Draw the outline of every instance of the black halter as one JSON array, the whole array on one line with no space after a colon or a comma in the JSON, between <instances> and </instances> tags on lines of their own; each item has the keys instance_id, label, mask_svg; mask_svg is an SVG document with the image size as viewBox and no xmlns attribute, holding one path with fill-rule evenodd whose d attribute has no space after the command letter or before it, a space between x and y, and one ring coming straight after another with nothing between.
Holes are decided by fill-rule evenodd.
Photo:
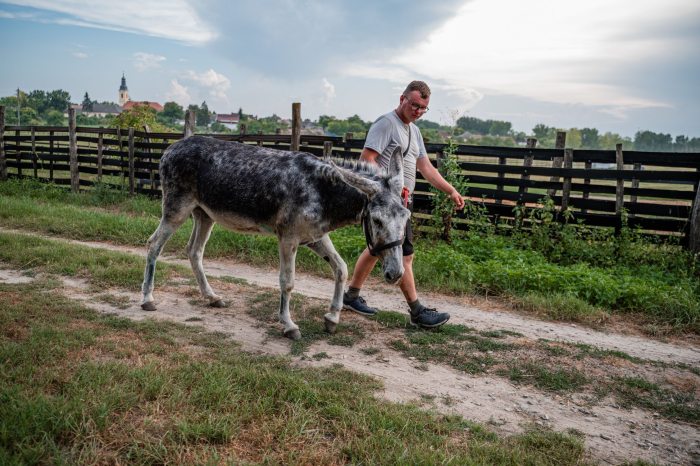
<instances>
[{"instance_id":1,"label":"black halter","mask_svg":"<svg viewBox=\"0 0 700 466\"><path fill-rule=\"evenodd\" d=\"M377 256L379 252L383 251L390 248L403 245L404 238L392 242L380 245L373 245L371 239L370 228L369 209L366 204L362 214L362 224L366 240L367 245L370 255Z\"/></svg>"}]
</instances>

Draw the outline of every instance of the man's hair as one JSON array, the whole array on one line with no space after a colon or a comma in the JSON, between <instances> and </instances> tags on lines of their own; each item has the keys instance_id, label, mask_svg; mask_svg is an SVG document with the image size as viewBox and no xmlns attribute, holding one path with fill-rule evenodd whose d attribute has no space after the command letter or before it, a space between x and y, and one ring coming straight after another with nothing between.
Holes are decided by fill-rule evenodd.
<instances>
[{"instance_id":1,"label":"man's hair","mask_svg":"<svg viewBox=\"0 0 700 466\"><path fill-rule=\"evenodd\" d=\"M423 99L430 97L431 91L429 87L426 83L422 81L415 80L410 82L402 94L407 95L413 91L418 91Z\"/></svg>"}]
</instances>

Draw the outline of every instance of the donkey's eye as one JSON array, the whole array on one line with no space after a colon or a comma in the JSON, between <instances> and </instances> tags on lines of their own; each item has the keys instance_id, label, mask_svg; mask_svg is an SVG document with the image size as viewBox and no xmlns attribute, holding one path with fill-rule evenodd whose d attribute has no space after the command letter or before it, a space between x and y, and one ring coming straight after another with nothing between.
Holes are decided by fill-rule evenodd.
<instances>
[{"instance_id":1,"label":"donkey's eye","mask_svg":"<svg viewBox=\"0 0 700 466\"><path fill-rule=\"evenodd\" d=\"M381 228L383 224L381 220L377 219L373 219L373 223L376 227Z\"/></svg>"}]
</instances>

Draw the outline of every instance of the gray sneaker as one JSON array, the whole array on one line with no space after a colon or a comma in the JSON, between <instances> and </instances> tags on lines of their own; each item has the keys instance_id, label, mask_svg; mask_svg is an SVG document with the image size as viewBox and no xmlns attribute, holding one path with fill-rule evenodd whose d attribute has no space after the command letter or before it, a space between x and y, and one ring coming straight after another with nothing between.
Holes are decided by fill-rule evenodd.
<instances>
[{"instance_id":1,"label":"gray sneaker","mask_svg":"<svg viewBox=\"0 0 700 466\"><path fill-rule=\"evenodd\" d=\"M418 314L411 314L411 325L425 329L437 328L444 324L449 320L450 316L448 313L441 312L437 312L436 309L428 308L423 308Z\"/></svg>"},{"instance_id":2,"label":"gray sneaker","mask_svg":"<svg viewBox=\"0 0 700 466\"><path fill-rule=\"evenodd\" d=\"M365 300L360 295L356 298L352 299L348 298L346 293L344 293L343 300L343 309L351 310L359 314L366 316L375 316L378 310L367 305Z\"/></svg>"}]
</instances>

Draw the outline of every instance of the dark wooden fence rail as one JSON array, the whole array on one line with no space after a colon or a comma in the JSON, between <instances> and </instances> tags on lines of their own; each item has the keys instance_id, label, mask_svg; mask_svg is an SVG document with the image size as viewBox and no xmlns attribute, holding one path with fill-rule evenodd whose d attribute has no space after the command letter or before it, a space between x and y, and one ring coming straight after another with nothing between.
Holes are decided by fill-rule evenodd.
<instances>
[{"instance_id":1,"label":"dark wooden fence rail","mask_svg":"<svg viewBox=\"0 0 700 466\"><path fill-rule=\"evenodd\" d=\"M661 153L615 150L565 150L565 133L559 133L556 149L537 148L535 139L528 141L528 147L491 147L459 145L456 151L463 176L468 179L469 189L466 194L472 201L480 204L491 219L513 220L517 206L538 207L545 196L549 195L559 210L564 206L573 214L574 220L593 226L621 228L623 208L630 226L659 234L679 234L693 251L700 252L700 153ZM184 133L157 133L144 130L105 128L75 127L73 115L69 127L3 126L4 108L0 107L0 179L11 177L31 177L78 189L92 187L98 184L156 196L160 195L158 165L163 151L173 142L193 133L193 119L188 116ZM357 158L364 144L364 139L354 139L351 134L340 137L303 135L298 128L290 134L216 134L211 137L285 150L295 147L320 157L330 155L347 158ZM427 182L418 176L414 205L419 215L429 213L431 195ZM446 149L446 144L428 144L426 149L435 164ZM293 108L295 126L300 126L300 108ZM458 214L464 220L457 228L468 228L468 221Z\"/></svg>"}]
</instances>

